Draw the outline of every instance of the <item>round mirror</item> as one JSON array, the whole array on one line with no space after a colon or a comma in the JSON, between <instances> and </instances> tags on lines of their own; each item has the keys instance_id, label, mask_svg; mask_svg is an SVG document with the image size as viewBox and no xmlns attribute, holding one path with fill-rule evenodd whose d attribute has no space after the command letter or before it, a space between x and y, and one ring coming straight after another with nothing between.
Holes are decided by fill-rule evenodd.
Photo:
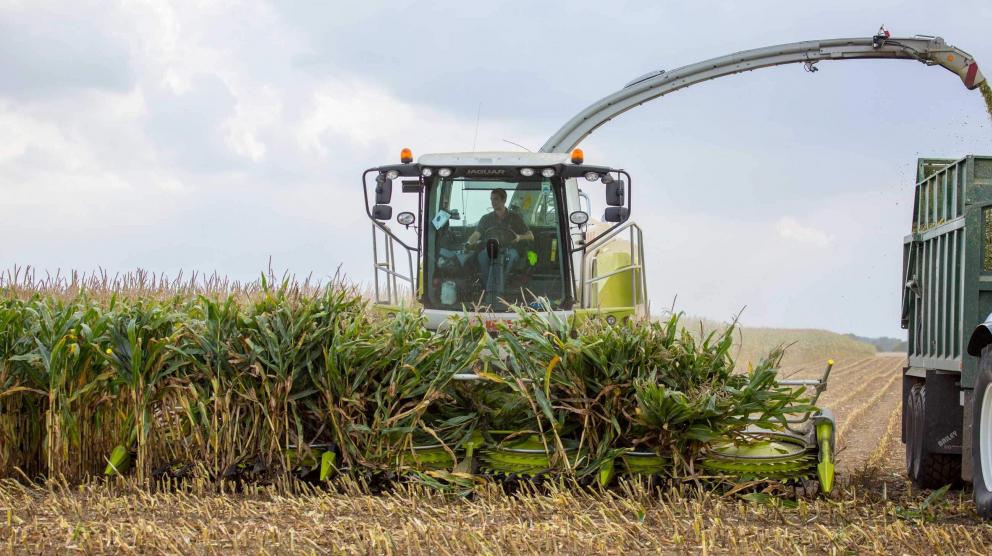
<instances>
[{"instance_id":1,"label":"round mirror","mask_svg":"<svg viewBox=\"0 0 992 556\"><path fill-rule=\"evenodd\" d=\"M571 213L569 217L570 222L576 225L583 225L587 223L589 219L589 215L585 212L580 210Z\"/></svg>"},{"instance_id":2,"label":"round mirror","mask_svg":"<svg viewBox=\"0 0 992 556\"><path fill-rule=\"evenodd\" d=\"M396 221L400 224L405 226L409 226L413 224L415 220L415 216L412 212L407 211L397 214Z\"/></svg>"}]
</instances>

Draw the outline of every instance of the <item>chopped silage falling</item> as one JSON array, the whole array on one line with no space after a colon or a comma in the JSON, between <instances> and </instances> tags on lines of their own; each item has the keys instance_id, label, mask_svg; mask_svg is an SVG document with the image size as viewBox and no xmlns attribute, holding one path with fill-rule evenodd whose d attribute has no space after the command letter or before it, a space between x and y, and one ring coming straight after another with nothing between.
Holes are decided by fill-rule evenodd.
<instances>
[{"instance_id":1,"label":"chopped silage falling","mask_svg":"<svg viewBox=\"0 0 992 556\"><path fill-rule=\"evenodd\" d=\"M992 88L988 83L988 81L985 81L980 84L979 89L984 99L987 111L989 115L990 119L992 119Z\"/></svg>"}]
</instances>

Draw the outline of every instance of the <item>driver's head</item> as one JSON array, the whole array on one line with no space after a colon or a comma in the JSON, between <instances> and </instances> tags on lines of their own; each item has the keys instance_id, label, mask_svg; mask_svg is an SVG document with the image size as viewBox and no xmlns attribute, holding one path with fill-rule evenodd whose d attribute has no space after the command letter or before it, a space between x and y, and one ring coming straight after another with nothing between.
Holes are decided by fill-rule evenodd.
<instances>
[{"instance_id":1,"label":"driver's head","mask_svg":"<svg viewBox=\"0 0 992 556\"><path fill-rule=\"evenodd\" d=\"M499 211L504 210L507 197L507 194L505 190L500 188L492 190L490 198L494 210Z\"/></svg>"}]
</instances>

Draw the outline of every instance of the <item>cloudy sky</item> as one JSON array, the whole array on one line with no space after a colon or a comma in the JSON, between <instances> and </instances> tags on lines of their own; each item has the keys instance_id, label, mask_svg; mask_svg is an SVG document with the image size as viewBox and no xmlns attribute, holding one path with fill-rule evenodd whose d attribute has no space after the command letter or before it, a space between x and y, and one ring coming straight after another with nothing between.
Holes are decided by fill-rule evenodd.
<instances>
[{"instance_id":1,"label":"cloudy sky","mask_svg":"<svg viewBox=\"0 0 992 556\"><path fill-rule=\"evenodd\" d=\"M348 6L341 2L0 2L0 270L29 264L37 269L123 272L139 268L161 273L214 272L249 281L267 267L326 278L340 266L355 282L371 280L370 229L361 205L360 175L364 168L397 161L399 148L409 146L417 153L471 150L514 150L504 139L535 150L574 113L644 72L678 67L734 51L801 40L871 35L883 23L897 36L936 34L982 60L992 60L992 4L984 0L953 2L938 10L935 3L883 0L872 2L387 2ZM992 154L992 129L978 92L967 91L953 73L908 61L823 62L815 75L797 65L767 69L701 84L625 114L584 141L587 161L626 168L634 177L634 215L649 237L649 290L655 309L672 304L692 314L725 320L746 305L743 320L752 325L824 328L867 335L899 336L901 242L908 231L916 158Z\"/></svg>"}]
</instances>

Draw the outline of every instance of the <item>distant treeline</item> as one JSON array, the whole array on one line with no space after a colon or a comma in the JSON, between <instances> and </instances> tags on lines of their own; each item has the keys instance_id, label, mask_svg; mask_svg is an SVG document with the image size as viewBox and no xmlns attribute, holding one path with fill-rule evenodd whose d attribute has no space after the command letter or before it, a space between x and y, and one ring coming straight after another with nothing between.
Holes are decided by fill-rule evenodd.
<instances>
[{"instance_id":1,"label":"distant treeline","mask_svg":"<svg viewBox=\"0 0 992 556\"><path fill-rule=\"evenodd\" d=\"M863 337L853 334L846 334L846 336L859 341L870 344L875 346L878 352L906 352L908 348L907 341L894 338L886 337L873 338Z\"/></svg>"}]
</instances>

